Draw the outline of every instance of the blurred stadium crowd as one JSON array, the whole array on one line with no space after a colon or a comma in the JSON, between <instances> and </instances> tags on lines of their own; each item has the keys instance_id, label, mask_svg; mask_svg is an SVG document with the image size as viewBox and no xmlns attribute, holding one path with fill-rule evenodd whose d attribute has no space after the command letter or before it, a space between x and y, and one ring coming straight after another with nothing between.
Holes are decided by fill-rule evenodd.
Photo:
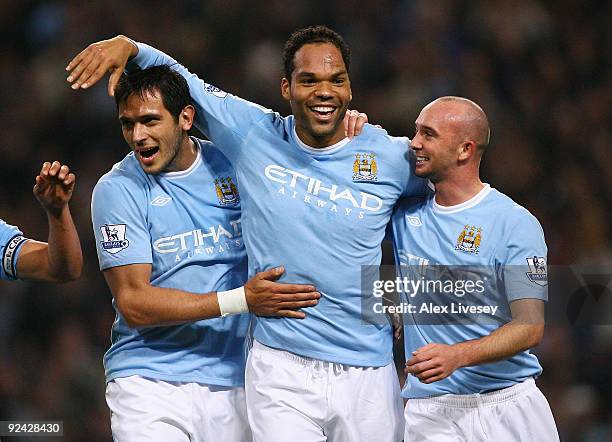
<instances>
[{"instance_id":1,"label":"blurred stadium crowd","mask_svg":"<svg viewBox=\"0 0 612 442\"><path fill-rule=\"evenodd\" d=\"M101 357L109 344L110 328L114 319L110 294L98 269L90 221L90 193L98 178L126 153L112 100L106 94L106 83L77 94L66 85L64 68L72 56L91 42L121 33L165 50L208 81L228 91L286 114L289 110L279 94L282 43L294 29L313 24L326 24L341 33L352 48L353 108L363 111L394 135L411 135L420 108L438 95L465 95L483 106L492 123L492 145L484 160L484 180L517 200L539 218L546 232L550 264L612 264L612 178L611 131L612 77L610 68L612 8L609 1L465 0L332 0L266 1L260 6L245 0L178 1L0 1L0 135L0 218L20 226L29 238L46 239L45 215L32 196L33 179L43 161L58 159L70 165L77 175L77 191L70 205L84 246L85 268L80 281L56 287L33 283L0 283L0 419L55 419L65 421L65 441L110 441ZM563 441L612 441L612 327L550 326L537 352L545 371L538 383L550 401Z\"/></svg>"}]
</instances>

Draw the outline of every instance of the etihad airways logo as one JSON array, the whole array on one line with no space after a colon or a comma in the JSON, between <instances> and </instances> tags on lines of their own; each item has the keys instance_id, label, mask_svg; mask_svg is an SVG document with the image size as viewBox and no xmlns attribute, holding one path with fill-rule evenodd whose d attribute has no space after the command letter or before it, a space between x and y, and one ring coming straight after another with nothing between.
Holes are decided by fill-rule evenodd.
<instances>
[{"instance_id":1,"label":"etihad airways logo","mask_svg":"<svg viewBox=\"0 0 612 442\"><path fill-rule=\"evenodd\" d=\"M272 181L283 185L278 192L285 194L295 199L300 198L305 203L321 208L328 208L332 211L339 212L337 204L345 215L350 215L355 211L359 219L363 218L365 212L378 212L383 206L383 201L379 197L365 192L352 190L347 187L341 187L336 184L325 184L320 180L286 168L278 165L268 165L265 169L265 176Z\"/></svg>"},{"instance_id":2,"label":"etihad airways logo","mask_svg":"<svg viewBox=\"0 0 612 442\"><path fill-rule=\"evenodd\" d=\"M231 227L227 228L222 225L212 226L206 229L202 228L156 239L153 243L153 247L156 252L162 254L177 253L177 262L184 258L188 258L194 255L204 254L211 255L225 252L229 250L243 247L241 226L240 225L240 220L229 221ZM180 255L185 253L185 257Z\"/></svg>"}]
</instances>

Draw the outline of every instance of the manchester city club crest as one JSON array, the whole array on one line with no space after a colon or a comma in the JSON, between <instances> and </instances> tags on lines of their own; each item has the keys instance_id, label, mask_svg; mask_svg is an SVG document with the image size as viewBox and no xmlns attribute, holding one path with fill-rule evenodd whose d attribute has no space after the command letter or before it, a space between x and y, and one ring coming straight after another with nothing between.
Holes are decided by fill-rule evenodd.
<instances>
[{"instance_id":1,"label":"manchester city club crest","mask_svg":"<svg viewBox=\"0 0 612 442\"><path fill-rule=\"evenodd\" d=\"M233 182L231 176L226 178L219 178L215 179L215 185L217 196L221 205L233 205L237 204L240 200L239 194L236 186Z\"/></svg>"},{"instance_id":2,"label":"manchester city club crest","mask_svg":"<svg viewBox=\"0 0 612 442\"><path fill-rule=\"evenodd\" d=\"M543 257L534 256L529 258L526 258L530 271L526 273L529 280L541 286L547 285L547 268L546 259Z\"/></svg>"},{"instance_id":3,"label":"manchester city club crest","mask_svg":"<svg viewBox=\"0 0 612 442\"><path fill-rule=\"evenodd\" d=\"M465 225L457 240L455 249L470 253L478 254L479 248L482 238L482 228L475 226Z\"/></svg>"},{"instance_id":4,"label":"manchester city club crest","mask_svg":"<svg viewBox=\"0 0 612 442\"><path fill-rule=\"evenodd\" d=\"M100 227L103 238L101 242L102 247L107 253L115 254L128 247L130 242L126 238L126 224L119 224L113 225L107 224Z\"/></svg>"},{"instance_id":5,"label":"manchester city club crest","mask_svg":"<svg viewBox=\"0 0 612 442\"><path fill-rule=\"evenodd\" d=\"M363 153L361 154L356 154L353 166L353 181L377 181L377 173L378 169L376 159L375 160L376 155L373 153Z\"/></svg>"}]
</instances>

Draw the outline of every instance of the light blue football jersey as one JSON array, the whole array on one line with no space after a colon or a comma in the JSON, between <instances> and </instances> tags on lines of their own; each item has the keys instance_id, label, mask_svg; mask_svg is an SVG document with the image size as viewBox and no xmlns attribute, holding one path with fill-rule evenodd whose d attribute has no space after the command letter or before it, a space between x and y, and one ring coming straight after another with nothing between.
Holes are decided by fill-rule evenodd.
<instances>
[{"instance_id":1,"label":"light blue football jersey","mask_svg":"<svg viewBox=\"0 0 612 442\"><path fill-rule=\"evenodd\" d=\"M393 138L383 130L367 124L360 136L323 149L313 149L303 144L296 135L294 116L282 118L279 114L222 91L204 82L168 56L147 45L139 44L139 54L130 62L129 69L149 67L162 64L170 65L187 79L196 108L196 126L223 150L235 168L241 189L243 232L249 260L249 275L281 265L285 266L286 272L279 282L314 284L322 296L317 306L305 310L307 316L304 320L256 317L253 336L263 344L308 357L356 366L382 366L392 362L392 334L390 325L361 321L361 266L380 264L382 240L395 203L401 195L423 194L425 181L413 176L407 138Z\"/></svg>"},{"instance_id":2,"label":"light blue football jersey","mask_svg":"<svg viewBox=\"0 0 612 442\"><path fill-rule=\"evenodd\" d=\"M22 232L15 226L10 225L0 219L0 254L2 261L2 265L0 269L0 279L9 280L14 280L18 277L16 269L18 257L21 250L21 248L27 239L23 237Z\"/></svg>"},{"instance_id":3,"label":"light blue football jersey","mask_svg":"<svg viewBox=\"0 0 612 442\"><path fill-rule=\"evenodd\" d=\"M446 207L436 204L433 194L421 199L401 200L392 217L392 226L395 256L400 276L414 279L415 275L438 266L466 266L459 268L474 281L481 281L482 291L473 284L471 293L449 293L450 300L446 305L456 310L429 316L431 309L420 314L422 306L432 299L425 291L404 299L415 306L415 314L405 314L405 348L407 359L417 349L429 343L451 344L483 337L510 320L509 302L518 299L531 298L547 300L546 256L547 250L542 229L537 219L525 209L497 190L487 185L471 199L457 206ZM419 381L415 376L409 375L403 393L404 397L415 398L451 394L470 394L505 388L540 374L542 369L535 355L525 351L503 361L458 369L447 378L427 385ZM460 314L459 306L468 304L475 307L498 306L499 311L472 315ZM433 280L430 274L426 279Z\"/></svg>"},{"instance_id":4,"label":"light blue football jersey","mask_svg":"<svg viewBox=\"0 0 612 442\"><path fill-rule=\"evenodd\" d=\"M203 293L240 287L246 282L247 265L240 220L240 199L233 170L224 155L212 143L193 138L200 150L196 160L186 171L150 175L145 173L131 152L98 181L93 193L92 202L93 226L101 269L140 263L152 264L151 284L160 287L174 288L195 293ZM245 349L244 343L249 321L248 315L237 315L170 326L130 328L112 301L117 314L112 330L111 346L104 358L107 381L120 377L138 375L167 381L194 382L225 386L236 386L244 384Z\"/></svg>"}]
</instances>

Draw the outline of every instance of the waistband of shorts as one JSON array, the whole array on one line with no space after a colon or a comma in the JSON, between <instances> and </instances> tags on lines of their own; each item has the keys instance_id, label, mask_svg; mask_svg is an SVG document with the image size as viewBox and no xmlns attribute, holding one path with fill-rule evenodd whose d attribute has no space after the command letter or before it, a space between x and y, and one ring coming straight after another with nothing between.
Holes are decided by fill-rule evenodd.
<instances>
[{"instance_id":1,"label":"waistband of shorts","mask_svg":"<svg viewBox=\"0 0 612 442\"><path fill-rule=\"evenodd\" d=\"M253 345L252 350L264 352L270 355L286 360L292 361L299 364L304 366L313 365L317 363L324 363L325 361L298 355L285 350L278 349L271 347L265 345L253 338Z\"/></svg>"},{"instance_id":2,"label":"waistband of shorts","mask_svg":"<svg viewBox=\"0 0 612 442\"><path fill-rule=\"evenodd\" d=\"M409 402L425 401L431 403L457 408L476 408L480 406L484 406L497 404L513 400L524 395L537 388L533 377L509 387L492 392L487 393L462 395L453 394L449 394L427 398L409 399Z\"/></svg>"}]
</instances>

